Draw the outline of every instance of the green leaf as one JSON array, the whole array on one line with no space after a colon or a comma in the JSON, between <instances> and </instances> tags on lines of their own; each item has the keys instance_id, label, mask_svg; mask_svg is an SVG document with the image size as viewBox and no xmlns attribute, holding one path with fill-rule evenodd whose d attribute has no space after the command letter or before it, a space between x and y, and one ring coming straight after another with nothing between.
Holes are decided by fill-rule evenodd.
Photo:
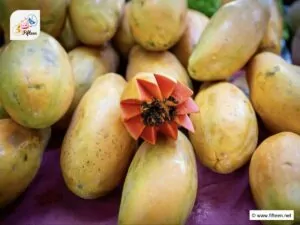
<instances>
[{"instance_id":1,"label":"green leaf","mask_svg":"<svg viewBox=\"0 0 300 225\"><path fill-rule=\"evenodd\" d=\"M210 17L220 8L221 4L221 0L188 0L188 7L191 9L193 9L203 13L207 16Z\"/></svg>"}]
</instances>

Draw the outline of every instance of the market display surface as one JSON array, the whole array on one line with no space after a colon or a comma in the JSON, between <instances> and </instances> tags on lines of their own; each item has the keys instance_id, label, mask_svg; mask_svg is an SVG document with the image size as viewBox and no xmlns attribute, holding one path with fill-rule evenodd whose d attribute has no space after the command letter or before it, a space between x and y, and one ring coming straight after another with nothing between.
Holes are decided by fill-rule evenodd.
<instances>
[{"instance_id":1,"label":"market display surface","mask_svg":"<svg viewBox=\"0 0 300 225\"><path fill-rule=\"evenodd\" d=\"M9 225L93 225L151 225L297 225L300 221L300 63L299 58L300 11L298 0L286 9L281 0L224 0L220 1L172 0L157 1L151 0L40 0L36 1L0 0L0 224ZM249 219L249 209L274 210L294 210L294 220L258 221ZM40 21L30 13L14 26L9 17L17 10L35 10L40 10ZM35 27L39 21L41 32L34 40L10 40L12 34L23 36L35 35Z\"/></svg>"}]
</instances>

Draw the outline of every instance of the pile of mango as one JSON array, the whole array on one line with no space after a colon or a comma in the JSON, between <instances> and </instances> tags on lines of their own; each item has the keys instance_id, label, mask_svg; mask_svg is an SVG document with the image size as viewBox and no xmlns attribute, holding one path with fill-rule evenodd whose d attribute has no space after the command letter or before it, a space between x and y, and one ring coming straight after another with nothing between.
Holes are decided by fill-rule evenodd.
<instances>
[{"instance_id":1,"label":"pile of mango","mask_svg":"<svg viewBox=\"0 0 300 225\"><path fill-rule=\"evenodd\" d=\"M83 199L98 199L110 193L119 186L123 185L122 197L118 219L120 224L185 224L195 203L198 185L197 161L216 173L229 174L249 164L249 181L254 200L258 209L278 209L295 210L295 221L300 221L300 67L284 60L281 56L284 26L282 13L276 0L243 0L223 1L211 17L188 7L188 0L130 0L39 0L35 1L19 0L1 0L0 5L0 23L5 42L0 51L0 208L6 207L17 199L30 185L39 170L43 156L53 134L59 130L65 131L60 160L61 170L66 185L71 192ZM124 125L120 104L124 90L141 73L163 74L193 91L193 100L200 110L189 115L194 130L187 131L181 128L176 139L163 136L159 136L156 145L132 137ZM37 39L29 41L10 41L10 15L17 9L41 9L41 33ZM270 133L260 143L259 134L265 129ZM280 221L274 223L265 220L264 224L284 224Z\"/></svg>"}]
</instances>

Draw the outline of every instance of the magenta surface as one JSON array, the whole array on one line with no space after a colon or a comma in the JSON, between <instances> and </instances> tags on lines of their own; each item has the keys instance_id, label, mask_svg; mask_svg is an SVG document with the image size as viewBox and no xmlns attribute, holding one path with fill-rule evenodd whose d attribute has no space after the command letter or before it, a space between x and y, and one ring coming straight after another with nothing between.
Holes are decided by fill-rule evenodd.
<instances>
[{"instance_id":1,"label":"magenta surface","mask_svg":"<svg viewBox=\"0 0 300 225\"><path fill-rule=\"evenodd\" d=\"M116 225L121 193L120 189L108 196L97 200L83 200L77 197L67 190L61 175L59 163L59 150L48 150L45 154L41 168L38 174L28 189L11 209L6 212L1 224L6 225L92 225L96 224L103 225ZM260 225L260 223L249 220L248 210L255 208L250 192L248 180L248 165L229 175L220 175L212 172L198 164L199 185L196 203L192 213L188 221L188 225Z\"/></svg>"}]
</instances>

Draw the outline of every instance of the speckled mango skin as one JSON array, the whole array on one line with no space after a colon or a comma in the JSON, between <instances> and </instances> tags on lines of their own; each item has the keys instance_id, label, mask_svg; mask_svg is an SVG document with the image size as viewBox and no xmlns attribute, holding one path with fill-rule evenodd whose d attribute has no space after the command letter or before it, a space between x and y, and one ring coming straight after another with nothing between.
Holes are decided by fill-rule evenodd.
<instances>
[{"instance_id":1,"label":"speckled mango skin","mask_svg":"<svg viewBox=\"0 0 300 225\"><path fill-rule=\"evenodd\" d=\"M195 96L195 101L200 109L200 113L191 114L191 119L195 129L195 133L189 133L190 140L194 147L197 157L202 164L217 173L226 174L233 172L247 163L250 159L257 145L258 137L258 126L256 116L252 106L249 100L242 90L230 83L223 82L207 84L202 86L200 92Z\"/></svg>"},{"instance_id":2,"label":"speckled mango skin","mask_svg":"<svg viewBox=\"0 0 300 225\"><path fill-rule=\"evenodd\" d=\"M179 132L177 141L161 136L159 138L155 146L145 142L140 146L135 155L128 171L123 189L118 221L118 225L162 225L179 224L184 225L193 207L196 198L198 181L195 155L191 144L185 135Z\"/></svg>"},{"instance_id":3,"label":"speckled mango skin","mask_svg":"<svg viewBox=\"0 0 300 225\"><path fill-rule=\"evenodd\" d=\"M74 93L75 85L70 62L67 54L61 45L52 37L45 33L41 32L40 36L35 41L12 41L4 47L0 56L0 96L3 106L12 119L26 127L39 129L51 126L61 118L65 114L71 103Z\"/></svg>"},{"instance_id":4,"label":"speckled mango skin","mask_svg":"<svg viewBox=\"0 0 300 225\"><path fill-rule=\"evenodd\" d=\"M81 42L87 45L99 46L105 43L111 39L115 34L117 30L120 21L122 10L124 6L125 0L72 0L69 7L70 18L75 32L77 36Z\"/></svg>"},{"instance_id":5,"label":"speckled mango skin","mask_svg":"<svg viewBox=\"0 0 300 225\"><path fill-rule=\"evenodd\" d=\"M127 2L124 8L123 13L119 27L115 35L112 40L113 43L116 48L121 53L124 58L127 58L129 54L132 47L136 44L131 32L128 19L130 11L130 9L131 1Z\"/></svg>"},{"instance_id":6,"label":"speckled mango skin","mask_svg":"<svg viewBox=\"0 0 300 225\"><path fill-rule=\"evenodd\" d=\"M43 154L51 135L51 128L48 128L40 130L36 130L25 128L16 123L10 119L0 119L0 146L1 144L0 154L0 209L11 203L23 193L33 180L40 166Z\"/></svg>"},{"instance_id":7,"label":"speckled mango skin","mask_svg":"<svg viewBox=\"0 0 300 225\"><path fill-rule=\"evenodd\" d=\"M91 86L92 84L98 77L110 72L116 72L118 68L119 64L119 57L117 53L110 44L107 44L97 48L93 47L81 46L74 49L68 53L72 69L75 82L75 87L74 96L71 104L67 112L64 116L56 125L60 128L67 129L71 119L73 113L80 101L83 96Z\"/></svg>"},{"instance_id":8,"label":"speckled mango skin","mask_svg":"<svg viewBox=\"0 0 300 225\"><path fill-rule=\"evenodd\" d=\"M60 34L64 25L65 18L67 13L67 1L63 0L36 0L32 1L22 0L1 0L0 5L0 21L2 21L4 29L7 35L9 35L10 28L9 27L10 19L10 15L16 10L41 10L41 30L51 35L51 36L58 37Z\"/></svg>"},{"instance_id":9,"label":"speckled mango skin","mask_svg":"<svg viewBox=\"0 0 300 225\"><path fill-rule=\"evenodd\" d=\"M79 47L73 50L68 54L71 62L73 73L75 81L75 92L73 100L70 109L73 112L79 103L82 97L91 86L92 84L98 77L110 72L116 72L119 64L119 59L117 54L113 48L109 45L106 45L100 48L84 47L86 46Z\"/></svg>"},{"instance_id":10,"label":"speckled mango skin","mask_svg":"<svg viewBox=\"0 0 300 225\"><path fill-rule=\"evenodd\" d=\"M135 45L130 52L129 59L126 71L126 78L129 82L137 73L142 72L158 73L160 74L167 75L181 82L189 87L193 89L192 82L186 70L179 61L174 54L169 51L155 52L148 51L144 49L139 45Z\"/></svg>"},{"instance_id":11,"label":"speckled mango skin","mask_svg":"<svg viewBox=\"0 0 300 225\"><path fill-rule=\"evenodd\" d=\"M249 64L247 70L247 79L250 90L250 98L254 108L261 118L268 129L272 132L276 133L286 131L294 132L300 135L300 90L300 67L294 66L289 64L279 56L273 53L268 52L264 52L255 56Z\"/></svg>"},{"instance_id":12,"label":"speckled mango skin","mask_svg":"<svg viewBox=\"0 0 300 225\"><path fill-rule=\"evenodd\" d=\"M300 136L291 132L282 132L269 137L263 141L256 150L251 160L249 171L249 181L253 197L258 209L267 210L294 210L294 221L263 221L265 225L292 225L300 222Z\"/></svg>"},{"instance_id":13,"label":"speckled mango skin","mask_svg":"<svg viewBox=\"0 0 300 225\"><path fill-rule=\"evenodd\" d=\"M131 0L131 5L129 17L129 23L132 34L137 43L144 47L146 49L150 51L161 51L166 50L172 47L179 40L183 33L186 27L187 4L187 0L165 0L161 1L153 0Z\"/></svg>"},{"instance_id":14,"label":"speckled mango skin","mask_svg":"<svg viewBox=\"0 0 300 225\"><path fill-rule=\"evenodd\" d=\"M0 119L9 118L9 116L3 107L0 101ZM0 54L1 56L1 52L3 48L4 47L0 47ZM1 26L0 28L1 29ZM1 34L1 31L0 32Z\"/></svg>"},{"instance_id":15,"label":"speckled mango skin","mask_svg":"<svg viewBox=\"0 0 300 225\"><path fill-rule=\"evenodd\" d=\"M131 137L123 125L120 116L120 97L127 83L120 75L114 74L107 74L98 78L84 96L76 109L71 122L64 139L62 147L60 160L63 177L68 188L76 195L84 199L94 199L105 195L117 187L124 178L137 143Z\"/></svg>"},{"instance_id":16,"label":"speckled mango skin","mask_svg":"<svg viewBox=\"0 0 300 225\"><path fill-rule=\"evenodd\" d=\"M68 14L65 20L64 26L60 35L58 39L61 44L65 49L68 52L75 48L81 44L74 30L70 20L70 16Z\"/></svg>"},{"instance_id":17,"label":"speckled mango skin","mask_svg":"<svg viewBox=\"0 0 300 225\"><path fill-rule=\"evenodd\" d=\"M257 1L258 0L242 0L230 2L224 5L213 16L203 32L198 43L189 59L188 66L189 75L194 79L198 81L208 81L223 80L228 78L243 67L257 50L265 32L267 26L269 15Z\"/></svg>"},{"instance_id":18,"label":"speckled mango skin","mask_svg":"<svg viewBox=\"0 0 300 225\"><path fill-rule=\"evenodd\" d=\"M172 49L172 51L186 69L188 66L188 61L201 36L202 33L209 22L209 18L204 14L195 10L189 9L188 10L186 19L187 21L187 25L186 29L184 33L180 39Z\"/></svg>"},{"instance_id":19,"label":"speckled mango skin","mask_svg":"<svg viewBox=\"0 0 300 225\"><path fill-rule=\"evenodd\" d=\"M278 5L278 1L276 0L269 0L269 12L270 16L266 31L265 32L264 36L260 45L259 50L261 52L265 51L269 51L274 53L280 55L281 51L281 42L283 34L283 18Z\"/></svg>"}]
</instances>

